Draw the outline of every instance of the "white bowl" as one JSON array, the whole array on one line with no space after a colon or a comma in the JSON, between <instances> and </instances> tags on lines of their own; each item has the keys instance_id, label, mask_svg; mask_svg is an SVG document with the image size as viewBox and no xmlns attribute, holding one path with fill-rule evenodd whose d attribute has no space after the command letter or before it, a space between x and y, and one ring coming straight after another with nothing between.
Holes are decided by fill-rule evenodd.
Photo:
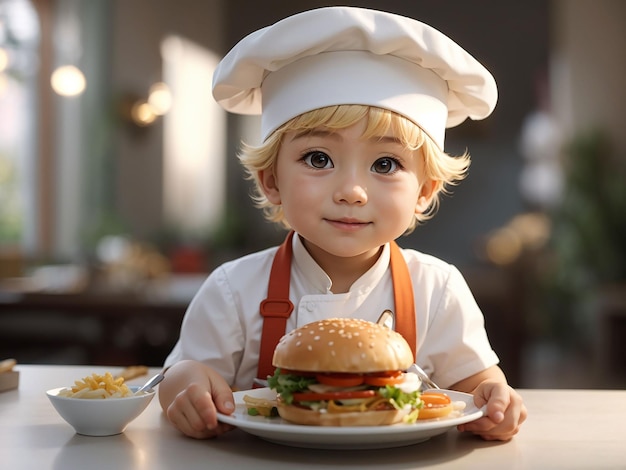
<instances>
[{"instance_id":1,"label":"white bowl","mask_svg":"<svg viewBox=\"0 0 626 470\"><path fill-rule=\"evenodd\" d=\"M154 398L155 391L135 396L120 398L94 399L74 398L59 396L59 392L65 389L65 387L48 390L46 393L52 404L63 419L73 427L77 434L92 436L108 436L122 433L130 423L142 413ZM135 392L139 387L130 386L131 391Z\"/></svg>"}]
</instances>

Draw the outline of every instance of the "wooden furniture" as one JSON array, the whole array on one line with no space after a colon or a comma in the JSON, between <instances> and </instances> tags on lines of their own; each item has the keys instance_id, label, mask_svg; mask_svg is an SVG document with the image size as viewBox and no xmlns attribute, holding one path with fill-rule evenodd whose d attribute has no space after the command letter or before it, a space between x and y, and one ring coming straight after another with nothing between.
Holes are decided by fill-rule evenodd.
<instances>
[{"instance_id":1,"label":"wooden furniture","mask_svg":"<svg viewBox=\"0 0 626 470\"><path fill-rule=\"evenodd\" d=\"M134 295L77 294L24 294L0 293L0 357L14 357L21 363L43 363L103 364L160 366L178 338L180 327L187 305L185 301L152 301L147 298Z\"/></svg>"}]
</instances>

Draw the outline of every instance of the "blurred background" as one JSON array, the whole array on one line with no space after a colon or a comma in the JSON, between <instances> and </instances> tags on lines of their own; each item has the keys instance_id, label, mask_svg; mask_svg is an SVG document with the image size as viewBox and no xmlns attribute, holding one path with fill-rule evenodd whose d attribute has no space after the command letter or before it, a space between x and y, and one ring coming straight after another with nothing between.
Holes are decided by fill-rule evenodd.
<instances>
[{"instance_id":1,"label":"blurred background","mask_svg":"<svg viewBox=\"0 0 626 470\"><path fill-rule=\"evenodd\" d=\"M22 363L160 365L176 340L186 306L208 272L223 261L279 243L285 234L264 220L249 198L250 188L235 157L241 141L257 142L257 119L226 115L211 99L211 75L219 59L243 36L294 12L333 4L325 1L229 0L0 0L0 358L13 357ZM522 2L494 0L375 0L342 3L382 9L423 20L456 40L492 72L499 86L499 103L493 115L483 122L468 122L447 132L447 151L456 155L468 149L473 158L469 177L444 199L438 215L399 243L432 254L460 267L484 312L489 336L514 387L624 388L626 382L626 138L621 117L626 101L626 3L619 0L529 0Z\"/></svg>"}]
</instances>

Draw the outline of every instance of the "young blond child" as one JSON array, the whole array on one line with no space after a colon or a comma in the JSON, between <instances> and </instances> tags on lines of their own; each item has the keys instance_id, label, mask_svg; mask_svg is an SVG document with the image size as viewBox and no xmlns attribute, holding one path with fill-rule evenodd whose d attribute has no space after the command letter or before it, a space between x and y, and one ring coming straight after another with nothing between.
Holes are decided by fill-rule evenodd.
<instances>
[{"instance_id":1,"label":"young blond child","mask_svg":"<svg viewBox=\"0 0 626 470\"><path fill-rule=\"evenodd\" d=\"M330 7L300 13L247 36L224 59L214 75L214 97L229 111L246 114L260 113L263 143L258 146L244 145L240 159L256 186L255 203L265 211L267 218L291 230L284 244L227 263L213 271L188 308L178 342L166 361L167 373L159 391L161 405L171 423L189 437L204 438L218 435L231 428L217 421L216 412L231 414L234 409L231 388L250 389L255 377L265 378L271 371L271 352L279 337L298 326L325 318L344 316L375 321L384 309L395 311L397 328L412 346L417 361L440 386L474 394L476 406L488 406L486 416L459 427L488 439L508 440L516 434L527 413L521 398L508 384L485 332L483 317L458 269L442 261L414 250L397 248L395 240L435 213L441 192L464 177L469 164L469 156L451 157L444 152L445 129L468 118L481 119L491 114L497 98L495 83L488 71L446 36L419 21L374 10L346 7Z\"/></svg>"}]
</instances>

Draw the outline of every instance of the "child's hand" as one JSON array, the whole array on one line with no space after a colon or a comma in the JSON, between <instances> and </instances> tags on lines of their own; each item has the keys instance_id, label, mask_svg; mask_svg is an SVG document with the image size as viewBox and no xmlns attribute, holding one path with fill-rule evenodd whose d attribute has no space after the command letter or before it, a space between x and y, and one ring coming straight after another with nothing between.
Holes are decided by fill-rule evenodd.
<instances>
[{"instance_id":1,"label":"child's hand","mask_svg":"<svg viewBox=\"0 0 626 470\"><path fill-rule=\"evenodd\" d=\"M159 396L162 407L171 423L185 435L199 439L214 437L232 429L232 426L218 422L216 413L231 414L235 409L232 392L229 386L219 374L199 362L191 361L183 361L169 368L159 388Z\"/></svg>"},{"instance_id":2,"label":"child's hand","mask_svg":"<svg viewBox=\"0 0 626 470\"><path fill-rule=\"evenodd\" d=\"M486 415L478 420L458 426L459 431L473 432L486 440L509 440L519 431L519 427L525 420L527 416L527 410L520 395L504 382L487 380L481 383L473 392L475 405L480 408L487 403Z\"/></svg>"}]
</instances>

